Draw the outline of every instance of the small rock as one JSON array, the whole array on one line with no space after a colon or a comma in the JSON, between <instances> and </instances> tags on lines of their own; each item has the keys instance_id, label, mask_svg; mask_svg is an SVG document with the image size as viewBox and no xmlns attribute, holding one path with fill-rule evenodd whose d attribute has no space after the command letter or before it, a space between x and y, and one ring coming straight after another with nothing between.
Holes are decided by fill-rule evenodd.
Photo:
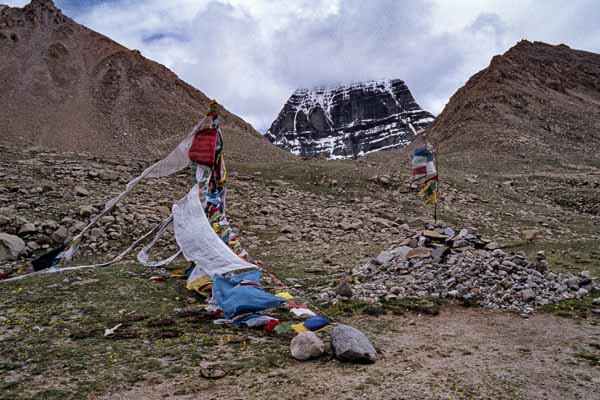
<instances>
[{"instance_id":1,"label":"small rock","mask_svg":"<svg viewBox=\"0 0 600 400\"><path fill-rule=\"evenodd\" d=\"M81 206L79 209L79 215L83 217L88 217L97 212L98 212L98 210L92 206L88 205L84 206Z\"/></svg>"},{"instance_id":2,"label":"small rock","mask_svg":"<svg viewBox=\"0 0 600 400\"><path fill-rule=\"evenodd\" d=\"M382 251L375 259L375 264L380 265L387 265L394 258L394 254L388 251Z\"/></svg>"},{"instance_id":3,"label":"small rock","mask_svg":"<svg viewBox=\"0 0 600 400\"><path fill-rule=\"evenodd\" d=\"M391 183L391 179L388 175L384 175L384 176L379 177L379 182L385 185L389 185Z\"/></svg>"},{"instance_id":4,"label":"small rock","mask_svg":"<svg viewBox=\"0 0 600 400\"><path fill-rule=\"evenodd\" d=\"M412 250L412 248L408 246L401 246L392 250L391 252L395 257L399 257L403 259L406 259L407 254Z\"/></svg>"},{"instance_id":5,"label":"small rock","mask_svg":"<svg viewBox=\"0 0 600 400\"><path fill-rule=\"evenodd\" d=\"M74 190L74 192L77 196L84 197L88 196L89 195L89 191L88 190L81 186L76 186Z\"/></svg>"},{"instance_id":6,"label":"small rock","mask_svg":"<svg viewBox=\"0 0 600 400\"><path fill-rule=\"evenodd\" d=\"M292 357L298 360L304 361L313 358L319 357L325 353L325 345L315 333L311 332L302 332L293 338L290 345L290 349Z\"/></svg>"},{"instance_id":7,"label":"small rock","mask_svg":"<svg viewBox=\"0 0 600 400\"><path fill-rule=\"evenodd\" d=\"M470 244L468 240L462 239L458 239L460 240L454 240L453 245L454 248L459 248L468 247Z\"/></svg>"},{"instance_id":8,"label":"small rock","mask_svg":"<svg viewBox=\"0 0 600 400\"><path fill-rule=\"evenodd\" d=\"M536 230L524 230L523 233L523 238L527 241L531 241L536 240L540 238L540 231Z\"/></svg>"},{"instance_id":9,"label":"small rock","mask_svg":"<svg viewBox=\"0 0 600 400\"><path fill-rule=\"evenodd\" d=\"M104 224L110 224L114 223L116 219L114 218L116 217L108 215L101 218L101 222Z\"/></svg>"},{"instance_id":10,"label":"small rock","mask_svg":"<svg viewBox=\"0 0 600 400\"><path fill-rule=\"evenodd\" d=\"M168 207L164 206L159 206L156 208L160 215L165 216L163 217L167 217L171 214L171 210Z\"/></svg>"},{"instance_id":11,"label":"small rock","mask_svg":"<svg viewBox=\"0 0 600 400\"><path fill-rule=\"evenodd\" d=\"M500 258L506 256L506 254L503 250L499 249L496 249L492 251L492 256L495 257Z\"/></svg>"},{"instance_id":12,"label":"small rock","mask_svg":"<svg viewBox=\"0 0 600 400\"><path fill-rule=\"evenodd\" d=\"M343 324L339 324L334 326L331 332L331 342L334 354L338 360L361 363L374 363L377 358L376 350L366 335L354 328Z\"/></svg>"},{"instance_id":13,"label":"small rock","mask_svg":"<svg viewBox=\"0 0 600 400\"><path fill-rule=\"evenodd\" d=\"M25 223L19 228L18 235L21 236L26 236L32 234L34 234L38 232L38 230L33 223Z\"/></svg>"},{"instance_id":14,"label":"small rock","mask_svg":"<svg viewBox=\"0 0 600 400\"><path fill-rule=\"evenodd\" d=\"M599 297L597 298L596 298L592 300L592 304L597 306L600 305L600 297Z\"/></svg>"},{"instance_id":15,"label":"small rock","mask_svg":"<svg viewBox=\"0 0 600 400\"><path fill-rule=\"evenodd\" d=\"M294 233L294 231L295 231L293 227L289 225L287 225L281 229L280 232L281 233Z\"/></svg>"},{"instance_id":16,"label":"small rock","mask_svg":"<svg viewBox=\"0 0 600 400\"><path fill-rule=\"evenodd\" d=\"M531 289L526 289L520 292L520 294L521 298L526 302L534 300L536 297L536 296L535 292Z\"/></svg>"},{"instance_id":17,"label":"small rock","mask_svg":"<svg viewBox=\"0 0 600 400\"><path fill-rule=\"evenodd\" d=\"M52 232L51 238L54 242L59 243L64 243L68 237L69 234L67 229L63 226L59 226L57 230L53 233Z\"/></svg>"},{"instance_id":18,"label":"small rock","mask_svg":"<svg viewBox=\"0 0 600 400\"><path fill-rule=\"evenodd\" d=\"M335 292L337 295L349 298L351 298L353 294L352 289L347 279L343 278L337 287L336 286Z\"/></svg>"},{"instance_id":19,"label":"small rock","mask_svg":"<svg viewBox=\"0 0 600 400\"><path fill-rule=\"evenodd\" d=\"M449 253L450 251L449 247L445 246L439 246L435 248L434 248L431 254L433 258L433 262L435 263L439 263L443 262L446 257Z\"/></svg>"},{"instance_id":20,"label":"small rock","mask_svg":"<svg viewBox=\"0 0 600 400\"><path fill-rule=\"evenodd\" d=\"M499 244L495 242L489 242L485 247L486 251L487 250L493 251L499 249Z\"/></svg>"}]
</instances>

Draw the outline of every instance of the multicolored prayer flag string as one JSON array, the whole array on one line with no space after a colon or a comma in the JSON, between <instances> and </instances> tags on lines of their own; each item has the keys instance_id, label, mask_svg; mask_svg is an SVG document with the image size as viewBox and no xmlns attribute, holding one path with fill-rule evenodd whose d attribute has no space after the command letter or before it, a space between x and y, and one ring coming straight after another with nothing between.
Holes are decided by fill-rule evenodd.
<instances>
[{"instance_id":1,"label":"multicolored prayer flag string","mask_svg":"<svg viewBox=\"0 0 600 400\"><path fill-rule=\"evenodd\" d=\"M419 198L426 198L427 204L438 204L438 194L437 189L438 177L436 176L425 182L422 188L418 194Z\"/></svg>"}]
</instances>

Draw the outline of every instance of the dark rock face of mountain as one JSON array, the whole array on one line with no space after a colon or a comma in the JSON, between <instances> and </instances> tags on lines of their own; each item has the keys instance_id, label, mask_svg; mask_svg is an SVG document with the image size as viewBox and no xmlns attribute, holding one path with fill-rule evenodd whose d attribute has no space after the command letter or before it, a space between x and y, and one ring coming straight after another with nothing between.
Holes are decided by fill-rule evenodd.
<instances>
[{"instance_id":1,"label":"dark rock face of mountain","mask_svg":"<svg viewBox=\"0 0 600 400\"><path fill-rule=\"evenodd\" d=\"M20 8L1 6L0 11L0 137L4 145L24 147L33 145L71 151L84 151L103 156L119 156L153 158L172 148L206 112L209 98L180 79L169 69L142 56L139 51L127 49L114 41L77 23L63 14L51 0L32 0L30 4ZM228 154L239 160L262 158L273 159L288 158L288 154L274 147L248 124L233 114L224 112L223 125ZM249 153L248 148L258 149Z\"/></svg>"},{"instance_id":2,"label":"dark rock face of mountain","mask_svg":"<svg viewBox=\"0 0 600 400\"><path fill-rule=\"evenodd\" d=\"M434 117L418 105L404 81L398 79L362 82L330 88L299 89L294 92L265 136L276 145L298 155L305 157L325 156L331 159L352 157L386 149L403 147L410 143L418 133L432 124Z\"/></svg>"}]
</instances>

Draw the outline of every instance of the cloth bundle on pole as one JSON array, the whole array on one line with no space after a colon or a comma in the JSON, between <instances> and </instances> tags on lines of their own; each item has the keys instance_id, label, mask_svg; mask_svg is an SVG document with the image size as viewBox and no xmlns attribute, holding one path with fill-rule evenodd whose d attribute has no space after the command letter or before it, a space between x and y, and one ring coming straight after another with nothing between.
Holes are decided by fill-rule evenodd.
<instances>
[{"instance_id":1,"label":"cloth bundle on pole","mask_svg":"<svg viewBox=\"0 0 600 400\"><path fill-rule=\"evenodd\" d=\"M421 187L418 196L426 199L427 204L437 205L438 201L438 176L435 155L433 149L427 148L417 148L414 152L412 160L412 175L413 181L421 181Z\"/></svg>"},{"instance_id":2,"label":"cloth bundle on pole","mask_svg":"<svg viewBox=\"0 0 600 400\"><path fill-rule=\"evenodd\" d=\"M208 131L202 129L208 117L212 120L209 136L214 138L217 131L219 140L222 140L218 122L219 104L211 100L207 117L195 126L190 132L168 156L152 165L127 184L124 191L107 202L103 211L93 218L72 241L60 248L39 258L36 263L36 272L3 280L6 282L23 278L27 276L82 269L108 266L120 261L133 250L152 235L156 236L138 253L138 261L146 266L163 266L172 262L182 253L189 260L197 264L190 277L203 279L235 270L257 267L241 258L246 255L231 230L224 214L226 172L223 159L221 142L216 142L214 147L221 146L215 153L214 159L204 165L195 163L197 183L184 198L178 201L173 207L173 213L133 243L112 260L100 264L73 266L66 267L62 264L74 258L84 234L94 226L134 189L143 179L169 176L185 168L190 165L190 149L198 133ZM149 252L172 222L174 225L175 234L179 250L174 254L164 260L150 261ZM205 214L208 204L217 204L219 208L212 226ZM220 237L215 230L216 224L223 235ZM207 202L207 193L211 198L213 203Z\"/></svg>"},{"instance_id":3,"label":"cloth bundle on pole","mask_svg":"<svg viewBox=\"0 0 600 400\"><path fill-rule=\"evenodd\" d=\"M432 177L437 176L437 169L435 163L435 158L434 153L432 149L424 148L417 148L414 152L412 160L412 179L416 181Z\"/></svg>"}]
</instances>

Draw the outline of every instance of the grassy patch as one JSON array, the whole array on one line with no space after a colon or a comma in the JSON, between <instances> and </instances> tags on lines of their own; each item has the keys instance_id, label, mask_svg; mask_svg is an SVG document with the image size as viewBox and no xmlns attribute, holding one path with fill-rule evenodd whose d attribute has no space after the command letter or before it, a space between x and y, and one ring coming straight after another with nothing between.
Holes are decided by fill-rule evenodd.
<instances>
[{"instance_id":1,"label":"grassy patch","mask_svg":"<svg viewBox=\"0 0 600 400\"><path fill-rule=\"evenodd\" d=\"M28 279L0 285L0 297L3 301L0 329L0 376L1 398L14 400L23 399L86 398L112 391L125 390L135 384L155 376L195 375L200 363L207 359L218 360L224 370L231 371L258 368L264 370L287 363L289 341L287 338L269 337L257 330L243 332L262 339L250 340L246 346L228 344L228 337L240 335L240 330L212 324L214 318L201 310L201 306L188 304L186 299L195 295L186 290L183 282L172 279L157 284L148 280L152 272L141 267L118 266L94 271L81 271ZM105 329L119 325L112 336L104 336ZM93 277L98 280L89 284L73 284Z\"/></svg>"},{"instance_id":2,"label":"grassy patch","mask_svg":"<svg viewBox=\"0 0 600 400\"><path fill-rule=\"evenodd\" d=\"M571 299L560 302L556 304L552 304L546 305L540 308L541 311L551 313L563 317L579 317L586 318L591 315L591 311L597 307L592 304L593 299L600 297L600 291L594 290L588 295L579 299Z\"/></svg>"}]
</instances>

